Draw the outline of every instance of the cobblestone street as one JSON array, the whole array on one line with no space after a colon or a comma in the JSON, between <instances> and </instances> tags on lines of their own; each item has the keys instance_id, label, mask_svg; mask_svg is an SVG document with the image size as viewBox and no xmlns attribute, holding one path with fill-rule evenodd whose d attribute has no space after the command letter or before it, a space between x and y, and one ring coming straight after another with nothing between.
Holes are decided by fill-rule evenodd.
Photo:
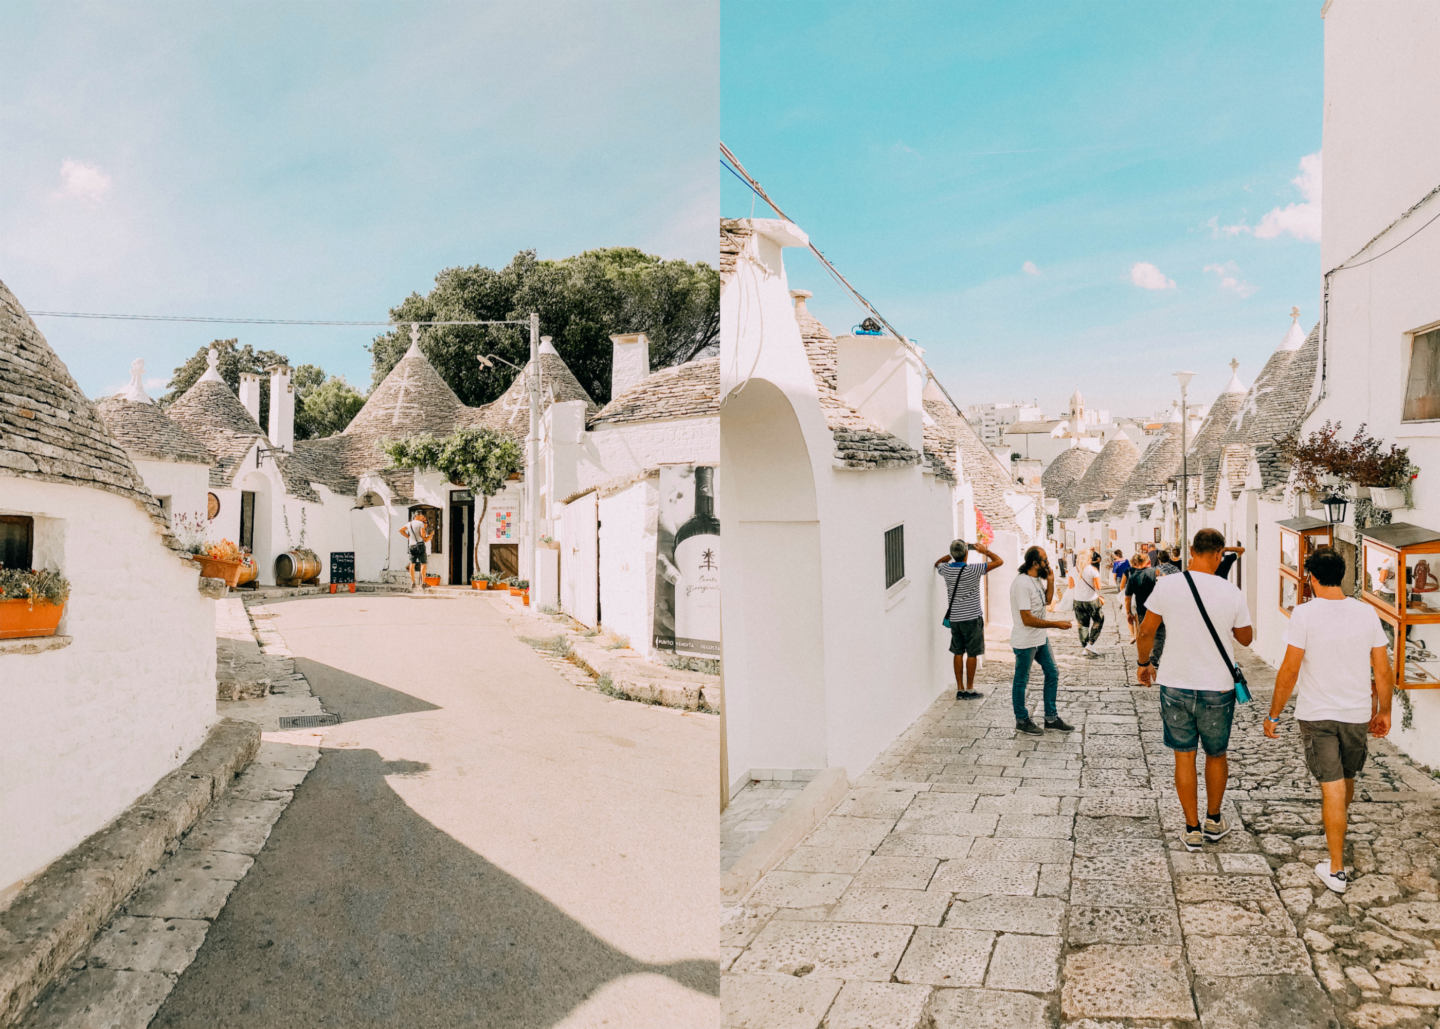
<instances>
[{"instance_id":1,"label":"cobblestone street","mask_svg":"<svg viewBox=\"0 0 1440 1029\"><path fill-rule=\"evenodd\" d=\"M734 1029L1016 1029L1163 1026L1210 1029L1435 1026L1440 999L1440 895L1440 786L1383 742L1371 742L1371 759L1358 780L1346 861L1356 878L1343 898L1327 892L1312 871L1325 852L1317 789L1305 768L1295 724L1287 711L1279 741L1262 736L1274 672L1255 659L1246 665L1255 701L1238 709L1231 745L1231 778L1225 811L1235 829L1222 841L1190 855L1178 840L1183 821L1172 785L1173 757L1163 744L1157 692L1134 685L1134 652L1112 594L1100 658L1084 657L1073 632L1050 633L1061 671L1060 712L1077 730L1016 739L1010 704L1011 653L1002 637L992 639L979 679L983 701L957 701L947 692L853 784L846 800L726 915L722 933L725 1025ZM1033 714L1041 700L1038 667L1027 697Z\"/></svg>"}]
</instances>

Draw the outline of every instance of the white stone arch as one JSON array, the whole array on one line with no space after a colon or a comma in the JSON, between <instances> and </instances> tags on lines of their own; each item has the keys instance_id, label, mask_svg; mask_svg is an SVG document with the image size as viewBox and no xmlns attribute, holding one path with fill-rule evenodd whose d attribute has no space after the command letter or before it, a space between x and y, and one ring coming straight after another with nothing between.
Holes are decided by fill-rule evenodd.
<instances>
[{"instance_id":1,"label":"white stone arch","mask_svg":"<svg viewBox=\"0 0 1440 1029\"><path fill-rule=\"evenodd\" d=\"M764 379L750 379L728 395L721 409L721 521L726 565L723 580L724 658L727 666L729 738L736 741L730 752L729 778L734 782L753 768L826 768L823 599L819 513L813 463L796 412L782 389Z\"/></svg>"}]
</instances>

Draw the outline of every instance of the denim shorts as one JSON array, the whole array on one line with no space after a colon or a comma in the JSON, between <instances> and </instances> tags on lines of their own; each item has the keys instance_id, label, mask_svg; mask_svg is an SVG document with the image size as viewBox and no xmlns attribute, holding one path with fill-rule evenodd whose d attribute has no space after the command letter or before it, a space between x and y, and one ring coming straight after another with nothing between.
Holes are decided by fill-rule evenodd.
<instances>
[{"instance_id":1,"label":"denim shorts","mask_svg":"<svg viewBox=\"0 0 1440 1029\"><path fill-rule=\"evenodd\" d=\"M1173 688L1161 685L1160 690L1160 704L1164 727L1164 744L1176 752L1194 752L1199 744L1208 756L1215 757L1226 755L1233 721L1236 699L1234 691L1193 690Z\"/></svg>"}]
</instances>

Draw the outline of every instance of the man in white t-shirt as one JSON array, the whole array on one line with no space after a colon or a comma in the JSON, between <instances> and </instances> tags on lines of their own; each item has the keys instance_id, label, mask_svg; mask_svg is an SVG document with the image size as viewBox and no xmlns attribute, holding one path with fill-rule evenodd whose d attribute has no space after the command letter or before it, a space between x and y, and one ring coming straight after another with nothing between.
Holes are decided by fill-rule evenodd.
<instances>
[{"instance_id":1,"label":"man in white t-shirt","mask_svg":"<svg viewBox=\"0 0 1440 1029\"><path fill-rule=\"evenodd\" d=\"M418 574L420 588L425 588L424 577L426 572L427 558L426 543L434 534L429 530L425 513L419 510L413 519L400 529L400 534L409 541L409 553L410 559L409 568L412 590L416 585L416 579Z\"/></svg>"},{"instance_id":2,"label":"man in white t-shirt","mask_svg":"<svg viewBox=\"0 0 1440 1029\"><path fill-rule=\"evenodd\" d=\"M1175 754L1175 786L1187 822L1182 840L1188 851L1200 851L1203 842L1217 842L1230 831L1221 809L1228 773L1227 753L1236 700L1232 669L1235 659L1231 638L1248 647L1254 635L1244 595L1232 584L1216 576L1225 545L1224 537L1214 529L1199 530L1192 541L1188 571L1158 579L1146 602L1147 612L1139 630L1137 661L1140 682L1147 687L1156 683L1156 671L1151 654L1157 630L1164 624L1166 681L1161 686L1160 697L1165 743ZM1207 815L1202 828L1199 817L1196 750L1204 748ZM1199 596L1221 643L1218 647L1201 614L1191 582Z\"/></svg>"},{"instance_id":3,"label":"man in white t-shirt","mask_svg":"<svg viewBox=\"0 0 1440 1029\"><path fill-rule=\"evenodd\" d=\"M1027 551L1010 590L1012 629L1010 640L1016 661L1012 682L1012 702L1017 732L1032 735L1042 735L1046 729L1064 732L1073 731L1073 726L1065 722L1057 710L1058 672L1048 641L1048 628L1069 629L1069 620L1046 620L1047 606L1053 598L1054 575L1051 570L1046 552L1040 547L1032 546ZM1043 697L1045 716L1043 729L1032 720L1025 703L1025 696L1032 662L1040 664L1044 677Z\"/></svg>"},{"instance_id":4,"label":"man in white t-shirt","mask_svg":"<svg viewBox=\"0 0 1440 1029\"><path fill-rule=\"evenodd\" d=\"M1319 782L1322 795L1322 816L1330 859L1316 864L1315 873L1330 890L1343 894L1347 883L1343 860L1348 808L1353 798L1355 776L1363 767L1367 754L1367 734L1383 738L1390 731L1393 675L1388 653L1389 640L1373 607L1343 594L1344 556L1330 546L1319 547L1305 562L1315 598L1294 608L1283 640L1288 650L1277 674L1270 712L1264 723L1266 737L1278 738L1278 719L1292 691L1298 688L1295 712L1309 770ZM1372 693L1378 700L1378 711L1372 703Z\"/></svg>"}]
</instances>

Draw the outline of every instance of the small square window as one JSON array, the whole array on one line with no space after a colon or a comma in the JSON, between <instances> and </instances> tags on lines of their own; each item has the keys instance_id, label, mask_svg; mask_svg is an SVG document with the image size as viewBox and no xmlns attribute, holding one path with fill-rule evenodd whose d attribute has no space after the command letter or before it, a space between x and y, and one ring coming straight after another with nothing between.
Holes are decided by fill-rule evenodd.
<instances>
[{"instance_id":1,"label":"small square window","mask_svg":"<svg viewBox=\"0 0 1440 1029\"><path fill-rule=\"evenodd\" d=\"M28 570L33 567L33 554L34 520L31 516L0 515L0 568Z\"/></svg>"},{"instance_id":2,"label":"small square window","mask_svg":"<svg viewBox=\"0 0 1440 1029\"><path fill-rule=\"evenodd\" d=\"M1440 420L1440 327L1413 336L1408 379L1402 421Z\"/></svg>"},{"instance_id":3,"label":"small square window","mask_svg":"<svg viewBox=\"0 0 1440 1029\"><path fill-rule=\"evenodd\" d=\"M904 547L903 524L886 531L884 539L885 547L885 588L889 589L904 578Z\"/></svg>"}]
</instances>

